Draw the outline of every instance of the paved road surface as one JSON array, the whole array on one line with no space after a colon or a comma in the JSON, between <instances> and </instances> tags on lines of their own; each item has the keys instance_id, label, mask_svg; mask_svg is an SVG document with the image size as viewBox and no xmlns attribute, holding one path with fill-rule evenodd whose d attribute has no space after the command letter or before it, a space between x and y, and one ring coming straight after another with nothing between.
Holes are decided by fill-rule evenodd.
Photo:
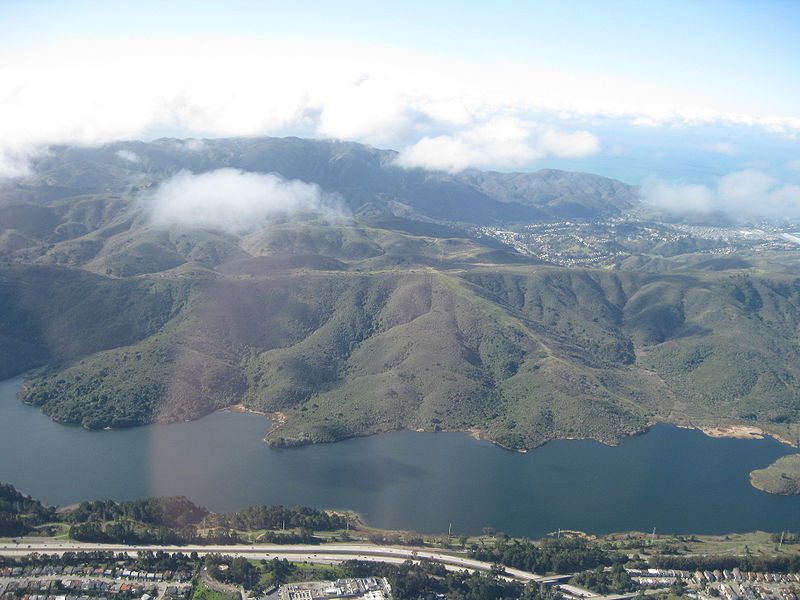
<instances>
[{"instance_id":1,"label":"paved road surface","mask_svg":"<svg viewBox=\"0 0 800 600\"><path fill-rule=\"evenodd\" d=\"M36 541L29 544L26 539L23 544L0 543L0 555L22 556L34 553L60 554L64 552L108 551L133 554L143 551L181 552L186 553L196 552L201 556L210 553L217 553L259 560L274 558L332 564L353 559L397 563L407 560L425 559L440 563L450 570L467 570L488 571L493 567L490 563L422 548L382 546L362 544L286 545L227 545L199 546L123 545L84 543L71 541L59 542ZM521 582L556 583L563 580L564 576L543 576L516 569L505 567L506 575ZM561 585L562 590L573 596L601 600L621 600L632 597L636 594L601 596L586 589L570 585ZM645 594L658 593L660 590L647 590Z\"/></svg>"},{"instance_id":2,"label":"paved road surface","mask_svg":"<svg viewBox=\"0 0 800 600\"><path fill-rule=\"evenodd\" d=\"M364 544L286 545L204 545L200 546L122 545L70 542L59 543L46 542L23 543L19 544L5 543L0 544L0 554L11 555L26 555L34 552L54 554L70 551L78 552L87 551L106 551L134 553L142 551L156 551L189 553L196 552L201 556L211 552L251 558L287 558L312 561L317 559L338 560L338 561L356 559L368 560L383 559L396 559L392 562L401 562L408 559L426 559L458 568L485 571L489 571L492 565L489 563L421 548L406 548L386 547ZM511 568L506 568L507 574L521 581L550 582L557 578L542 576Z\"/></svg>"}]
</instances>

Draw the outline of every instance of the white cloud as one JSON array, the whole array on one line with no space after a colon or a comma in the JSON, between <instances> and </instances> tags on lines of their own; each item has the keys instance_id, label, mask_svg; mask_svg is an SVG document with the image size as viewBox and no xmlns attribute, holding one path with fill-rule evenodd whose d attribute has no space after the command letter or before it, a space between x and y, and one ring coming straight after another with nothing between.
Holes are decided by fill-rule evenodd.
<instances>
[{"instance_id":1,"label":"white cloud","mask_svg":"<svg viewBox=\"0 0 800 600\"><path fill-rule=\"evenodd\" d=\"M255 228L271 217L288 213L307 212L323 212L329 214L339 214L340 210L337 196L324 194L318 186L297 180L286 180L274 174L264 174L226 168L200 174L182 171L160 185L147 201L152 222L157 226L165 227L174 226L219 229L233 233L241 233Z\"/></svg>"},{"instance_id":2,"label":"white cloud","mask_svg":"<svg viewBox=\"0 0 800 600\"><path fill-rule=\"evenodd\" d=\"M13 178L26 176L30 174L29 161L36 153L33 148L23 149L15 147L4 147L0 141L0 178Z\"/></svg>"},{"instance_id":3,"label":"white cloud","mask_svg":"<svg viewBox=\"0 0 800 600\"><path fill-rule=\"evenodd\" d=\"M657 181L652 181L642 186L641 195L643 202L657 207L672 213L700 213L709 212L714 206L714 194L707 186L696 184L679 184Z\"/></svg>"},{"instance_id":4,"label":"white cloud","mask_svg":"<svg viewBox=\"0 0 800 600\"><path fill-rule=\"evenodd\" d=\"M140 157L134 152L129 150L121 149L116 152L115 155L122 160L134 163L140 162Z\"/></svg>"},{"instance_id":5,"label":"white cloud","mask_svg":"<svg viewBox=\"0 0 800 600\"><path fill-rule=\"evenodd\" d=\"M389 82L373 78L363 78L359 81L336 87L322 106L316 130L321 136L355 140L366 141L373 144L392 143L413 127L413 117L410 110L411 100Z\"/></svg>"},{"instance_id":6,"label":"white cloud","mask_svg":"<svg viewBox=\"0 0 800 600\"><path fill-rule=\"evenodd\" d=\"M187 139L178 142L183 150L190 152L200 152L205 149L206 145L205 141L200 139Z\"/></svg>"},{"instance_id":7,"label":"white cloud","mask_svg":"<svg viewBox=\"0 0 800 600\"><path fill-rule=\"evenodd\" d=\"M718 211L741 217L800 218L800 185L788 183L782 183L762 172L753 170L745 170L731 173L723 177L713 186L650 181L641 187L642 201L674 214L694 214Z\"/></svg>"},{"instance_id":8,"label":"white cloud","mask_svg":"<svg viewBox=\"0 0 800 600\"><path fill-rule=\"evenodd\" d=\"M583 155L596 146L591 134L533 125L527 141L510 137L517 154L477 141L496 120L561 123L565 120L602 118L655 127L724 123L760 127L790 135L800 132L800 117L745 113L734 99L711 101L692 92L616 79L610 75L550 69L539 65L456 60L385 47L292 39L267 39L188 37L57 42L47 46L0 52L0 176L25 173L25 158L49 143L97 144L122 139L144 139L166 135L186 137L286 134L336 137L400 148L412 147L406 155L419 155L428 147L457 153L445 168L482 161L518 164L541 155Z\"/></svg>"},{"instance_id":9,"label":"white cloud","mask_svg":"<svg viewBox=\"0 0 800 600\"><path fill-rule=\"evenodd\" d=\"M718 141L706 144L704 148L706 151L727 156L736 156L739 152L738 147L734 144L724 141Z\"/></svg>"},{"instance_id":10,"label":"white cloud","mask_svg":"<svg viewBox=\"0 0 800 600\"><path fill-rule=\"evenodd\" d=\"M562 157L581 157L597 152L599 148L599 141L593 134L583 131L567 132L555 127L509 118L495 118L483 124L449 135L426 137L402 151L396 163L405 167L417 167L455 172L471 167L496 168L506 168L525 165L550 155Z\"/></svg>"}]
</instances>

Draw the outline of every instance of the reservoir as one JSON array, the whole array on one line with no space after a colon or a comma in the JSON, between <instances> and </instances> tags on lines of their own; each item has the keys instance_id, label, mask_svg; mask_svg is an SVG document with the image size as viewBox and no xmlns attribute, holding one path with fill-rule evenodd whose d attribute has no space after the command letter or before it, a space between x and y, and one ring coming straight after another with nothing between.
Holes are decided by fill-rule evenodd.
<instances>
[{"instance_id":1,"label":"reservoir","mask_svg":"<svg viewBox=\"0 0 800 600\"><path fill-rule=\"evenodd\" d=\"M714 439L698 432L661 424L612 448L593 441L556 441L528 453L509 452L461 433L398 432L330 444L290 449L270 449L263 441L269 422L259 415L221 411L194 422L94 432L55 423L39 411L15 399L22 377L0 382L0 479L49 504L62 505L93 499L131 499L157 495L184 495L214 511L228 511L259 504L307 505L323 508L346 508L360 512L371 526L443 533L451 522L454 534L477 533L485 526L513 535L539 536L558 529L577 529L599 534L632 530L689 533L800 530L800 497L781 497L763 493L750 486L747 474L794 450L771 440Z\"/></svg>"}]
</instances>

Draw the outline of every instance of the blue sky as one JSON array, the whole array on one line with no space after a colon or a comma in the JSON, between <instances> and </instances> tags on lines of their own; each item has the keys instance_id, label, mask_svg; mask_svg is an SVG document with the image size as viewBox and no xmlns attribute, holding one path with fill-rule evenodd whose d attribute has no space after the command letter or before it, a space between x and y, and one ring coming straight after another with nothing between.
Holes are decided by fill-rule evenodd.
<instances>
[{"instance_id":1,"label":"blue sky","mask_svg":"<svg viewBox=\"0 0 800 600\"><path fill-rule=\"evenodd\" d=\"M12 173L36 147L53 142L99 143L121 137L288 134L346 138L400 150L409 165L457 170L466 166L521 170L550 166L598 172L636 183L652 178L710 183L728 173L745 169L762 171L787 183L800 180L800 1L496 2L248 2L58 1L22 2L6 0L0 6L0 139L0 171Z\"/></svg>"},{"instance_id":2,"label":"blue sky","mask_svg":"<svg viewBox=\"0 0 800 600\"><path fill-rule=\"evenodd\" d=\"M756 111L797 113L800 94L799 60L800 54L800 3L795 0L743 1L658 1L460 2L367 2L347 0L337 2L201 1L46 1L32 2L5 0L0 6L0 35L5 47L71 36L223 34L257 36L282 35L312 36L409 46L465 58L510 58L520 61L546 62L567 69L589 69L648 80L667 81L677 86L707 90L713 97L736 93L738 101Z\"/></svg>"}]
</instances>

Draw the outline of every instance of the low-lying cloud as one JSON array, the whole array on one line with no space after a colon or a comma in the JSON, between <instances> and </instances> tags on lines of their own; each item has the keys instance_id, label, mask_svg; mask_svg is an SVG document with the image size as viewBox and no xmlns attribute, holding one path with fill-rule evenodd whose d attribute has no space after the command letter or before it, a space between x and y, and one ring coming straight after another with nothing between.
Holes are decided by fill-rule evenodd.
<instances>
[{"instance_id":1,"label":"low-lying cloud","mask_svg":"<svg viewBox=\"0 0 800 600\"><path fill-rule=\"evenodd\" d=\"M128 150L123 149L118 151L114 154L120 159L129 162L136 163L140 162L140 158L135 152Z\"/></svg>"},{"instance_id":2,"label":"low-lying cloud","mask_svg":"<svg viewBox=\"0 0 800 600\"><path fill-rule=\"evenodd\" d=\"M221 230L232 233L243 233L254 229L276 216L306 212L320 212L329 215L341 214L341 205L338 196L324 193L317 185L295 180L287 180L277 175L248 172L229 168L199 174L183 171L162 183L147 201L152 222L161 227L178 226Z\"/></svg>"},{"instance_id":3,"label":"low-lying cloud","mask_svg":"<svg viewBox=\"0 0 800 600\"><path fill-rule=\"evenodd\" d=\"M583 131L568 132L553 126L546 126L513 118L495 118L486 123L449 135L426 137L402 151L396 164L406 167L415 167L456 172L472 167L483 168L498 168L519 167L549 156L577 158L596 153L600 146L599 140L589 132Z\"/></svg>"},{"instance_id":4,"label":"low-lying cloud","mask_svg":"<svg viewBox=\"0 0 800 600\"><path fill-rule=\"evenodd\" d=\"M731 173L721 178L714 186L656 181L647 182L641 189L641 197L644 202L674 215L693 215L717 212L722 212L734 217L752 218L757 217L782 218L800 218L800 185L781 182L763 172L754 170L746 170Z\"/></svg>"},{"instance_id":5,"label":"low-lying cloud","mask_svg":"<svg viewBox=\"0 0 800 600\"><path fill-rule=\"evenodd\" d=\"M552 70L545 65L507 64L499 70L495 61L455 60L407 49L307 40L192 37L187 39L158 38L56 42L47 46L0 53L0 177L24 175L29 161L50 144L100 144L123 139L289 135L333 137L406 150L406 163L452 170L478 164L500 168L518 167L545 156L582 156L597 150L597 138L584 130L602 121L654 127L682 127L716 124L756 127L795 136L800 133L800 117L744 113L733 97L702 109L705 98L632 80L623 82L608 76ZM494 142L484 139L494 129L510 138ZM518 126L498 126L496 122L515 121ZM441 152L453 152L453 159L440 159Z\"/></svg>"}]
</instances>

